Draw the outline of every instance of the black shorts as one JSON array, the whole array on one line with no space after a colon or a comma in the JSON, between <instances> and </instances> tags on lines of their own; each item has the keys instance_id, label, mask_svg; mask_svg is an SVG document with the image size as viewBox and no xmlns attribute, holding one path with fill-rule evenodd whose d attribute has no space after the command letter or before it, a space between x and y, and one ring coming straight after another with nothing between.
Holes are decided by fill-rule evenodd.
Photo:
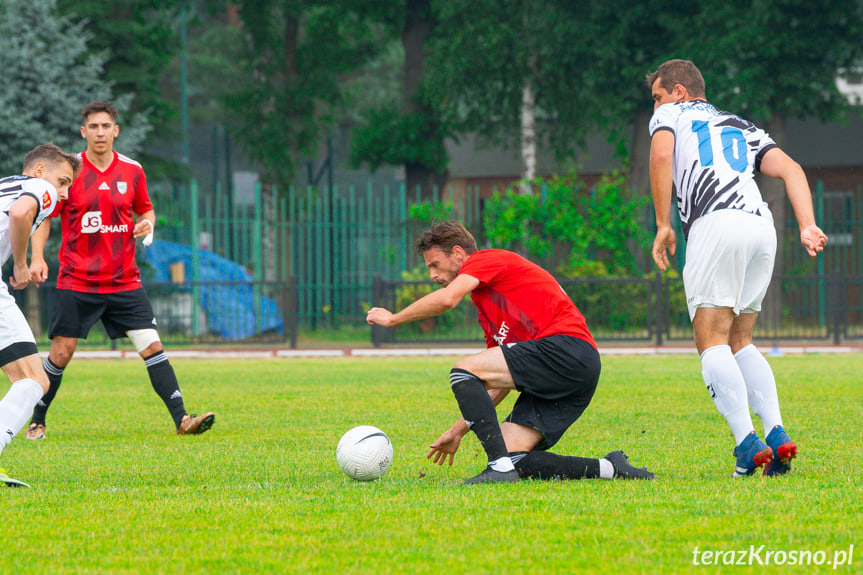
<instances>
[{"instance_id":1,"label":"black shorts","mask_svg":"<svg viewBox=\"0 0 863 575\"><path fill-rule=\"evenodd\" d=\"M540 339L522 342L501 348L516 387L520 393L506 421L536 429L544 435L536 449L545 450L557 443L562 435L581 415L590 403L597 385L601 369L599 352L589 342L567 335L555 335Z\"/></svg>"},{"instance_id":2,"label":"black shorts","mask_svg":"<svg viewBox=\"0 0 863 575\"><path fill-rule=\"evenodd\" d=\"M90 330L97 320L101 320L106 332L111 339L123 338L128 330L149 329L156 329L155 316L144 287L130 291L111 293L87 293L61 289L56 290L56 305L49 333L50 338L57 336L82 339L86 338Z\"/></svg>"}]
</instances>

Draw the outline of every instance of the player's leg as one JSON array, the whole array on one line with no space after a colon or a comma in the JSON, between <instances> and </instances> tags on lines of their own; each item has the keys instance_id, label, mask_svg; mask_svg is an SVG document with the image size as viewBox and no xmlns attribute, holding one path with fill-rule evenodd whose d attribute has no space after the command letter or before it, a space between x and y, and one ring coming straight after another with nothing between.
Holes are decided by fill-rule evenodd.
<instances>
[{"instance_id":1,"label":"player's leg","mask_svg":"<svg viewBox=\"0 0 863 575\"><path fill-rule=\"evenodd\" d=\"M468 426L477 436L488 458L488 467L480 474L465 483L503 482L518 481L518 476L509 457L507 448L498 419L494 403L489 395L487 386L502 390L508 377L511 382L504 357L499 348L495 347L461 360L457 362L450 375L451 388L456 398L460 411Z\"/></svg>"},{"instance_id":2,"label":"player's leg","mask_svg":"<svg viewBox=\"0 0 863 575\"><path fill-rule=\"evenodd\" d=\"M512 460L520 477L524 479L576 479L600 477L600 460L596 458L586 458L560 455L541 450L533 449L544 440L544 436L539 430L512 422L506 421L500 425ZM613 477L613 469L608 461L610 473Z\"/></svg>"},{"instance_id":3,"label":"player's leg","mask_svg":"<svg viewBox=\"0 0 863 575\"><path fill-rule=\"evenodd\" d=\"M52 341L49 353L43 364L50 385L48 390L34 410L32 420L24 436L28 439L43 439L45 436L47 412L55 399L62 382L64 371L70 362L75 352L79 338L86 338L92 326L101 315L104 308L104 301L100 294L79 293L71 290L59 289L55 291L54 312L49 329L49 336Z\"/></svg>"},{"instance_id":4,"label":"player's leg","mask_svg":"<svg viewBox=\"0 0 863 575\"><path fill-rule=\"evenodd\" d=\"M204 433L212 426L216 415L210 412L199 416L194 416L187 413L178 381L174 370L166 354L155 326L155 317L144 288L131 291L109 294L108 304L102 321L110 337L115 338L125 335L129 337L145 364L152 387L165 405L173 419L178 435L188 435Z\"/></svg>"},{"instance_id":5,"label":"player's leg","mask_svg":"<svg viewBox=\"0 0 863 575\"><path fill-rule=\"evenodd\" d=\"M752 263L753 245L759 242L763 223L770 224L768 219L731 209L713 212L696 220L689 232L683 278L689 312L693 325L695 341L701 359L704 382L718 410L728 423L735 438L736 446L734 454L738 458L734 476L749 475L772 458L771 450L756 435L750 414L745 381L731 349L731 330L736 316L749 302L741 302L748 270Z\"/></svg>"},{"instance_id":6,"label":"player's leg","mask_svg":"<svg viewBox=\"0 0 863 575\"><path fill-rule=\"evenodd\" d=\"M737 464L733 475L738 477L752 474L756 468L767 464L772 458L771 450L755 433L749 409L746 384L742 373L733 355L729 341L731 326L734 320L734 311L729 308L712 308L702 307L697 309L693 322L696 343L702 363L702 375L707 389L719 412L726 420L735 438L736 447L734 453L737 459Z\"/></svg>"},{"instance_id":7,"label":"player's leg","mask_svg":"<svg viewBox=\"0 0 863 575\"><path fill-rule=\"evenodd\" d=\"M765 475L774 475L788 473L791 461L797 456L797 446L785 432L780 410L776 381L769 363L752 342L753 330L764 298L771 282L776 250L776 234L772 223L760 221L751 231L752 238L749 244L749 260L740 297L740 313L733 322L730 337L730 344L745 380L750 408L761 419L767 445L771 448L773 459L763 467Z\"/></svg>"},{"instance_id":8,"label":"player's leg","mask_svg":"<svg viewBox=\"0 0 863 575\"><path fill-rule=\"evenodd\" d=\"M631 466L622 451L615 451L602 458L592 458L561 455L545 451L557 442L566 430L579 418L590 403L597 385L601 369L601 362L598 351L588 342L567 336L552 336L526 345L520 344L505 352L515 385L522 391L505 422L501 426L510 455L521 478L544 479L565 479L630 477L652 478L653 474L645 469L637 469Z\"/></svg>"},{"instance_id":9,"label":"player's leg","mask_svg":"<svg viewBox=\"0 0 863 575\"><path fill-rule=\"evenodd\" d=\"M746 384L749 403L754 413L761 419L767 444L772 451L773 459L764 466L764 474L769 476L787 473L791 470L791 460L797 457L797 445L787 434L784 428L780 410L777 387L772 369L766 359L752 342L752 332L758 313L740 313L732 328L731 344L735 359L742 372Z\"/></svg>"},{"instance_id":10,"label":"player's leg","mask_svg":"<svg viewBox=\"0 0 863 575\"><path fill-rule=\"evenodd\" d=\"M48 356L43 363L43 368L47 376L49 386L47 391L34 408L32 418L25 434L26 438L32 440L40 440L45 438L47 412L52 404L61 385L64 371L73 356L77 346L77 338L58 336L54 336Z\"/></svg>"},{"instance_id":11,"label":"player's leg","mask_svg":"<svg viewBox=\"0 0 863 575\"><path fill-rule=\"evenodd\" d=\"M24 427L36 404L48 388L48 382L37 351L35 340L23 314L7 291L4 283L0 287L0 367L12 384L0 401L0 452L12 441L17 433ZM0 469L0 483L11 486L26 486L23 482L9 478L4 471Z\"/></svg>"}]
</instances>

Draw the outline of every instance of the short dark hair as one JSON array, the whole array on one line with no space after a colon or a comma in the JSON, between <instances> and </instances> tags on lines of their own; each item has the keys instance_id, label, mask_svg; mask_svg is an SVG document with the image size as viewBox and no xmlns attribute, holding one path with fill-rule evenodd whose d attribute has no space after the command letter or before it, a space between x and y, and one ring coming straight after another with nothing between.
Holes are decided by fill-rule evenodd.
<instances>
[{"instance_id":1,"label":"short dark hair","mask_svg":"<svg viewBox=\"0 0 863 575\"><path fill-rule=\"evenodd\" d=\"M93 114L101 112L108 113L116 124L118 113L114 106L108 102L103 100L96 100L85 105L81 112L82 121L82 125L86 125L88 117Z\"/></svg>"},{"instance_id":2,"label":"short dark hair","mask_svg":"<svg viewBox=\"0 0 863 575\"><path fill-rule=\"evenodd\" d=\"M655 72L647 74L645 78L647 82L648 87L652 88L657 78L661 79L660 86L668 92L671 92L677 84L684 86L692 97L699 97L704 98L706 95L706 88L704 79L700 71L692 61L677 59L673 59L665 62L659 66Z\"/></svg>"},{"instance_id":3,"label":"short dark hair","mask_svg":"<svg viewBox=\"0 0 863 575\"><path fill-rule=\"evenodd\" d=\"M38 163L48 164L54 166L61 163L66 162L72 167L73 173L73 178L77 176L81 163L80 159L75 154L67 154L58 146L52 143L46 143L36 147L26 154L23 165L23 171L27 171L33 167Z\"/></svg>"},{"instance_id":4,"label":"short dark hair","mask_svg":"<svg viewBox=\"0 0 863 575\"><path fill-rule=\"evenodd\" d=\"M472 234L459 222L452 220L437 222L428 230L421 235L416 242L416 248L418 252L424 253L436 247L449 254L455 246L459 246L464 249L466 253L470 254L477 251L477 246L476 241Z\"/></svg>"}]
</instances>

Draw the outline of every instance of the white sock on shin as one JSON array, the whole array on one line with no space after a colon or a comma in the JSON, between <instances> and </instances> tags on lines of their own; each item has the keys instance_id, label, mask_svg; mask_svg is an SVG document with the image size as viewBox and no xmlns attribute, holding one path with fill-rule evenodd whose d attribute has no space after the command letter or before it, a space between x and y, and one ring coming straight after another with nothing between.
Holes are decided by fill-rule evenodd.
<instances>
[{"instance_id":1,"label":"white sock on shin","mask_svg":"<svg viewBox=\"0 0 863 575\"><path fill-rule=\"evenodd\" d=\"M22 379L13 383L9 390L0 402L0 451L11 442L14 437L23 427L32 414L35 406L42 397L44 393L42 386L33 379Z\"/></svg>"},{"instance_id":2,"label":"white sock on shin","mask_svg":"<svg viewBox=\"0 0 863 575\"><path fill-rule=\"evenodd\" d=\"M777 425L782 425L777 389L773 372L768 362L755 346L750 344L737 352L734 357L744 377L748 395L748 400L753 412L762 420L765 436Z\"/></svg>"},{"instance_id":3,"label":"white sock on shin","mask_svg":"<svg viewBox=\"0 0 863 575\"><path fill-rule=\"evenodd\" d=\"M754 428L749 410L746 383L729 345L719 345L707 349L701 355L703 379L719 412L727 421L734 435L736 443L738 446Z\"/></svg>"}]
</instances>

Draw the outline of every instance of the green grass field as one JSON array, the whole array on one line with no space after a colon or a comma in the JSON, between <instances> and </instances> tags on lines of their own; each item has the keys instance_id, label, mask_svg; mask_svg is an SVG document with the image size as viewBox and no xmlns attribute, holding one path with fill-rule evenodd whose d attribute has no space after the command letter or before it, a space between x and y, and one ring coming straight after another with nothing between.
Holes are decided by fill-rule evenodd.
<instances>
[{"instance_id":1,"label":"green grass field","mask_svg":"<svg viewBox=\"0 0 863 575\"><path fill-rule=\"evenodd\" d=\"M33 488L1 490L3 515L2 573L211 574L250 573L636 573L833 571L833 560L858 547L835 572L863 572L863 457L860 452L861 356L789 356L769 359L777 375L786 427L802 451L792 475L731 480L733 439L704 390L697 356L657 357L606 357L599 389L590 408L555 448L555 452L597 457L623 447L636 465L646 465L658 474L653 483L594 480L463 486L460 482L483 469L484 458L476 438L467 436L452 468L432 466L425 458L428 445L457 418L457 406L449 390L448 373L455 358L244 360L174 360L189 410L218 412L215 428L203 436L177 437L166 410L151 389L140 361L76 360L69 367L48 423L48 439L38 442L25 441L22 434L2 453L0 464ZM343 431L360 424L377 425L389 434L395 446L394 465L382 480L366 484L347 479L335 464L335 447ZM759 566L768 551L811 560L809 566ZM737 557L763 545L753 567L723 566L731 551ZM724 553L718 566L693 565L696 546L702 563L704 550Z\"/></svg>"}]
</instances>

